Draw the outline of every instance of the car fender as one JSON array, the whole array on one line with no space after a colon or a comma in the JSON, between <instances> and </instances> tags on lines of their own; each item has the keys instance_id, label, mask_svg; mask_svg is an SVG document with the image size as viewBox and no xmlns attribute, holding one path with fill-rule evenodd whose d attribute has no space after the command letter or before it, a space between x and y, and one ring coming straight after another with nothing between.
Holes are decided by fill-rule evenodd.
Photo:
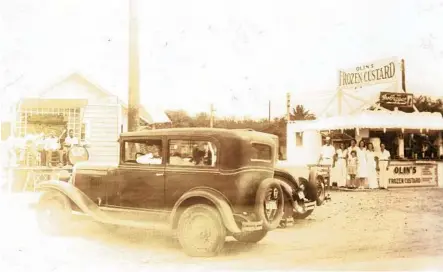
<instances>
[{"instance_id":1,"label":"car fender","mask_svg":"<svg viewBox=\"0 0 443 272\"><path fill-rule=\"evenodd\" d=\"M174 229L180 217L181 212L179 209L185 205L186 201L193 199L202 198L211 203L215 206L220 213L223 220L224 225L230 232L235 233L240 233L241 231L236 222L234 216L231 206L228 200L224 197L222 193L214 189L206 187L197 187L188 191L181 196L174 206L170 216L170 224Z\"/></svg>"},{"instance_id":2,"label":"car fender","mask_svg":"<svg viewBox=\"0 0 443 272\"><path fill-rule=\"evenodd\" d=\"M53 190L58 191L68 197L81 211L90 216L97 221L113 224L114 219L101 210L98 205L87 196L80 190L76 187L70 183L62 181L56 180L50 180L39 183L36 187L36 191L40 192Z\"/></svg>"}]
</instances>

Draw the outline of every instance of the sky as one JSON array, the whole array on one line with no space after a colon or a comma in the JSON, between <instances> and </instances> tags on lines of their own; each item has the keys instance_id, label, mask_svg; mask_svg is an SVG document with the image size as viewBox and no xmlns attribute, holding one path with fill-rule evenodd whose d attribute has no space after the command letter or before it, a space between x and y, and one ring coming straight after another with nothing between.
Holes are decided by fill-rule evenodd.
<instances>
[{"instance_id":1,"label":"sky","mask_svg":"<svg viewBox=\"0 0 443 272\"><path fill-rule=\"evenodd\" d=\"M217 117L228 116L266 118L270 100L272 118L285 114L286 93L290 92L292 105L301 104L315 113L321 113L336 92L338 70L353 67L358 64L396 56L405 59L408 92L443 97L443 1L409 0L316 0L306 1L276 0L272 1L226 0L149 1L137 1L139 22L140 86L142 103L148 105L156 104L165 109L183 109L192 114L203 111L209 112L210 104L214 104ZM0 0L0 91L4 101L38 91L74 71L80 72L106 89L126 100L128 87L128 0ZM362 96L383 90L386 85L357 90Z\"/></svg>"}]
</instances>

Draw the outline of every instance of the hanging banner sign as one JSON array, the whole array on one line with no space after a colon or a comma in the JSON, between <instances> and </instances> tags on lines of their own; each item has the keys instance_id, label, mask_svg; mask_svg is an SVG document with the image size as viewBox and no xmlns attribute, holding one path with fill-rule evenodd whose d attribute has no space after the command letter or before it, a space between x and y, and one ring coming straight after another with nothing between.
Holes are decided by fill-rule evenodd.
<instances>
[{"instance_id":1,"label":"hanging banner sign","mask_svg":"<svg viewBox=\"0 0 443 272\"><path fill-rule=\"evenodd\" d=\"M344 89L349 88L357 88L370 85L387 83L391 83L395 82L399 80L401 75L401 62L396 58L391 58L387 59L381 60L366 64L361 65L345 70L339 71L339 87Z\"/></svg>"},{"instance_id":2,"label":"hanging banner sign","mask_svg":"<svg viewBox=\"0 0 443 272\"><path fill-rule=\"evenodd\" d=\"M407 93L399 93L385 92L381 92L380 95L380 100L381 106L386 106L407 107L412 107L413 105L413 94Z\"/></svg>"},{"instance_id":3,"label":"hanging banner sign","mask_svg":"<svg viewBox=\"0 0 443 272\"><path fill-rule=\"evenodd\" d=\"M385 176L388 180L388 187L404 187L427 186L437 186L437 164L407 164L400 164L396 165L392 163L387 171Z\"/></svg>"}]
</instances>

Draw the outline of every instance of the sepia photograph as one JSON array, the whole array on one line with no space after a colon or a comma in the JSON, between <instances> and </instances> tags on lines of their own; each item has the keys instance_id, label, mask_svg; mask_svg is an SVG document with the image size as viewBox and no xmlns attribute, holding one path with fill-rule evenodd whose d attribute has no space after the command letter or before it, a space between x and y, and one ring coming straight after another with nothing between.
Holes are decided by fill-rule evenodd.
<instances>
[{"instance_id":1,"label":"sepia photograph","mask_svg":"<svg viewBox=\"0 0 443 272\"><path fill-rule=\"evenodd\" d=\"M310 1L228 0L0 0L0 271L306 271L443 271L443 0L314 0Z\"/></svg>"}]
</instances>

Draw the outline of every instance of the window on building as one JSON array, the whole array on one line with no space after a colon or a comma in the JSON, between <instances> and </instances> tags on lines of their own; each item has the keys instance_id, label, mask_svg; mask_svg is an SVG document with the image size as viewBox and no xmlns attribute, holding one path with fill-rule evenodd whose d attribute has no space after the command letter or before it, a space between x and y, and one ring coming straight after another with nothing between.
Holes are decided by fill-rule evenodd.
<instances>
[{"instance_id":1,"label":"window on building","mask_svg":"<svg viewBox=\"0 0 443 272\"><path fill-rule=\"evenodd\" d=\"M170 140L168 146L168 164L178 166L206 166L215 167L217 159L217 146L213 142L209 141L181 140Z\"/></svg>"},{"instance_id":2,"label":"window on building","mask_svg":"<svg viewBox=\"0 0 443 272\"><path fill-rule=\"evenodd\" d=\"M296 146L303 146L303 133L301 132L296 132Z\"/></svg>"}]
</instances>

